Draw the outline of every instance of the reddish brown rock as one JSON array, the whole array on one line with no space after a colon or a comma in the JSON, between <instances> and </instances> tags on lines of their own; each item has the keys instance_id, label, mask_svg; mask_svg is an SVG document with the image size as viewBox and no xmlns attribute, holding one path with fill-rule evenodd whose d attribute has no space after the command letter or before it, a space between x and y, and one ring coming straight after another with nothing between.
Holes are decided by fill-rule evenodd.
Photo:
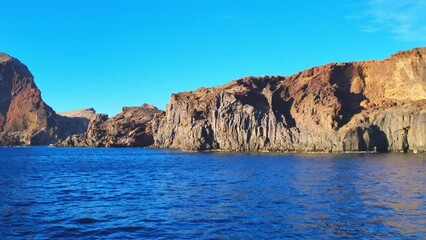
<instances>
[{"instance_id":1,"label":"reddish brown rock","mask_svg":"<svg viewBox=\"0 0 426 240\"><path fill-rule=\"evenodd\" d=\"M67 112L61 117L44 103L28 69L17 60L3 54L0 55L0 144L47 144L69 137L57 145L64 146L84 146L107 147L150 146L188 150L261 151L311 151L330 152L353 151L405 151L426 152L426 48L419 48L395 54L386 60L348 63L334 63L305 70L289 77L272 76L243 78L218 87L210 88L201 88L195 91L173 94L165 113L150 105L138 107L123 108L123 112L109 119L106 115L90 113L90 117Z\"/></svg>"},{"instance_id":2,"label":"reddish brown rock","mask_svg":"<svg viewBox=\"0 0 426 240\"><path fill-rule=\"evenodd\" d=\"M140 107L123 107L122 112L109 119L107 115L103 114L99 114L94 117L89 124L87 132L83 134L75 135L71 136L56 145L60 146L97 147L144 147L152 145L154 141L153 136L153 130L152 126L154 119L160 118L164 112L151 105L145 104Z\"/></svg>"},{"instance_id":3,"label":"reddish brown rock","mask_svg":"<svg viewBox=\"0 0 426 240\"><path fill-rule=\"evenodd\" d=\"M62 117L58 115L42 100L41 93L34 82L34 78L26 66L16 59L11 57L4 53L0 53L0 145L45 145L54 143L59 139L66 138L68 135L86 131L83 129L75 129L74 126L80 122L80 119Z\"/></svg>"},{"instance_id":4,"label":"reddish brown rock","mask_svg":"<svg viewBox=\"0 0 426 240\"><path fill-rule=\"evenodd\" d=\"M426 151L426 114L425 110L426 92L426 48L420 48L398 53L385 60L348 63L335 63L309 69L288 77L247 77L215 88L201 88L195 91L173 94L167 107L165 117L156 125L155 146L188 150L264 151L321 151L330 152L374 150L383 151Z\"/></svg>"}]
</instances>

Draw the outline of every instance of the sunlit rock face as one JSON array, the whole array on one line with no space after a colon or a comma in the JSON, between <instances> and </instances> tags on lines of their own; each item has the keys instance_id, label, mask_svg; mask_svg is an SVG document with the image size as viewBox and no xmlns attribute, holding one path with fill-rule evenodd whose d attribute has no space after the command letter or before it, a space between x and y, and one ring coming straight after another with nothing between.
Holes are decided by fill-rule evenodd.
<instances>
[{"instance_id":1,"label":"sunlit rock face","mask_svg":"<svg viewBox=\"0 0 426 240\"><path fill-rule=\"evenodd\" d=\"M57 114L44 102L29 70L18 60L5 54L0 54L0 145L43 145L55 143L60 146L128 147L137 146L149 146L187 150L262 151L305 151L312 152L373 151L401 151L426 152L426 72L425 47L395 54L386 60L345 63L334 63L308 69L288 77L275 76L247 77L213 88L201 88L195 91L173 94L165 112L146 104L140 107L124 107L122 113L110 118L102 114L96 114L93 108Z\"/></svg>"},{"instance_id":2,"label":"sunlit rock face","mask_svg":"<svg viewBox=\"0 0 426 240\"><path fill-rule=\"evenodd\" d=\"M154 121L154 146L187 150L263 151L308 151L331 152L354 151L410 151L419 152L426 151L426 48L419 48L409 51L400 52L383 61L372 61L341 63L334 63L305 70L289 77L266 76L262 77L246 77L215 88L200 88L195 91L173 94L167 107L165 116Z\"/></svg>"},{"instance_id":3,"label":"sunlit rock face","mask_svg":"<svg viewBox=\"0 0 426 240\"><path fill-rule=\"evenodd\" d=\"M78 128L74 126L79 126L87 119L79 118L71 118L59 116L42 100L41 93L34 81L34 77L30 72L27 67L18 60L0 52L0 145L44 145L51 144L70 135L86 131L83 127Z\"/></svg>"},{"instance_id":4,"label":"sunlit rock face","mask_svg":"<svg viewBox=\"0 0 426 240\"><path fill-rule=\"evenodd\" d=\"M57 146L97 147L144 147L152 145L154 141L152 125L154 120L162 116L164 112L149 104L145 104L140 107L123 107L122 112L111 118L104 114L98 114L90 121L87 132L83 133L84 134L73 135L58 143Z\"/></svg>"}]
</instances>

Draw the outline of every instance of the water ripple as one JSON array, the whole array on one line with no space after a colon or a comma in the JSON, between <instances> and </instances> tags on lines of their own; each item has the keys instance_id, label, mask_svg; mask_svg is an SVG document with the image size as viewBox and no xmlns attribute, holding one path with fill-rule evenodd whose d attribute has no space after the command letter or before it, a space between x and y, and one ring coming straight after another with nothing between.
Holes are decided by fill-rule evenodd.
<instances>
[{"instance_id":1,"label":"water ripple","mask_svg":"<svg viewBox=\"0 0 426 240\"><path fill-rule=\"evenodd\" d=\"M300 155L198 153L190 153L145 149L95 149L30 147L32 148L0 148L0 239L269 239L293 238L298 239L359 239L363 238L394 239L426 239L426 184L425 180L426 164L425 155L389 154Z\"/></svg>"}]
</instances>

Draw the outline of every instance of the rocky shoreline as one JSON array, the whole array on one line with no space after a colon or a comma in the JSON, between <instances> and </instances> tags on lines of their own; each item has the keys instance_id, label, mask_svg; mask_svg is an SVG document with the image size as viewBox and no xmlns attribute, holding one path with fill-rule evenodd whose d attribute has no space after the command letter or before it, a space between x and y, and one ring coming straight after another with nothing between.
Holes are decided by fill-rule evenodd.
<instances>
[{"instance_id":1,"label":"rocky shoreline","mask_svg":"<svg viewBox=\"0 0 426 240\"><path fill-rule=\"evenodd\" d=\"M96 114L93 109L62 114L57 114L44 102L31 74L23 64L5 54L0 55L0 145L47 145L79 147L141 147L170 148L189 151L300 152L412 152L417 153L426 152L426 48L417 48L412 50L400 52L384 60L342 63L333 63L305 70L288 77L280 76L248 77L236 80L221 86L210 88L200 88L194 91L173 94L164 112L148 104L138 107L124 107L122 112L111 118L103 114Z\"/></svg>"}]
</instances>

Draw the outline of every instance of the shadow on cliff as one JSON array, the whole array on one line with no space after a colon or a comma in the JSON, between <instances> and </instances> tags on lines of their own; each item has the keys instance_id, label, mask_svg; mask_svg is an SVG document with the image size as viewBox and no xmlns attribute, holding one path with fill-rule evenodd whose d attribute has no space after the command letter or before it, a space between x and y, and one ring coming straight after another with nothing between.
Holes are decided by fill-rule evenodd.
<instances>
[{"instance_id":1,"label":"shadow on cliff","mask_svg":"<svg viewBox=\"0 0 426 240\"><path fill-rule=\"evenodd\" d=\"M372 125L368 130L369 141L364 140L364 132L359 128L357 132L359 141L358 146L359 151L374 151L382 153L389 152L389 144L387 136L385 132L380 129L377 125Z\"/></svg>"},{"instance_id":2,"label":"shadow on cliff","mask_svg":"<svg viewBox=\"0 0 426 240\"><path fill-rule=\"evenodd\" d=\"M276 117L279 122L285 122L287 127L290 128L292 127L296 127L296 122L294 118L291 113L291 108L293 104L294 100L294 98L289 98L288 100L284 100L280 95L280 91L275 91L272 97L272 108L274 113Z\"/></svg>"},{"instance_id":3,"label":"shadow on cliff","mask_svg":"<svg viewBox=\"0 0 426 240\"><path fill-rule=\"evenodd\" d=\"M265 96L262 94L258 92L253 91L247 93L241 94L237 94L235 95L236 99L244 105L248 105L253 106L253 107L257 113L258 111L261 115L265 115L269 110L269 104Z\"/></svg>"},{"instance_id":4,"label":"shadow on cliff","mask_svg":"<svg viewBox=\"0 0 426 240\"><path fill-rule=\"evenodd\" d=\"M344 65L340 66L335 66L332 70L330 77L330 84L336 84L337 88L334 95L338 98L340 103L342 107L340 113L342 117L340 121L338 121L339 127L343 126L350 121L353 116L361 112L362 108L360 105L361 102L366 99L363 93L363 89L356 93L351 90L352 84L355 84L351 81L358 77L362 82L365 86L365 78L364 74L360 68L355 67L352 65Z\"/></svg>"},{"instance_id":5,"label":"shadow on cliff","mask_svg":"<svg viewBox=\"0 0 426 240\"><path fill-rule=\"evenodd\" d=\"M88 118L80 117L66 117L58 115L56 115L54 119L56 125L61 127L61 131L59 133L60 137L63 138L70 135L75 134L82 134L86 132L88 128L90 121Z\"/></svg>"}]
</instances>

